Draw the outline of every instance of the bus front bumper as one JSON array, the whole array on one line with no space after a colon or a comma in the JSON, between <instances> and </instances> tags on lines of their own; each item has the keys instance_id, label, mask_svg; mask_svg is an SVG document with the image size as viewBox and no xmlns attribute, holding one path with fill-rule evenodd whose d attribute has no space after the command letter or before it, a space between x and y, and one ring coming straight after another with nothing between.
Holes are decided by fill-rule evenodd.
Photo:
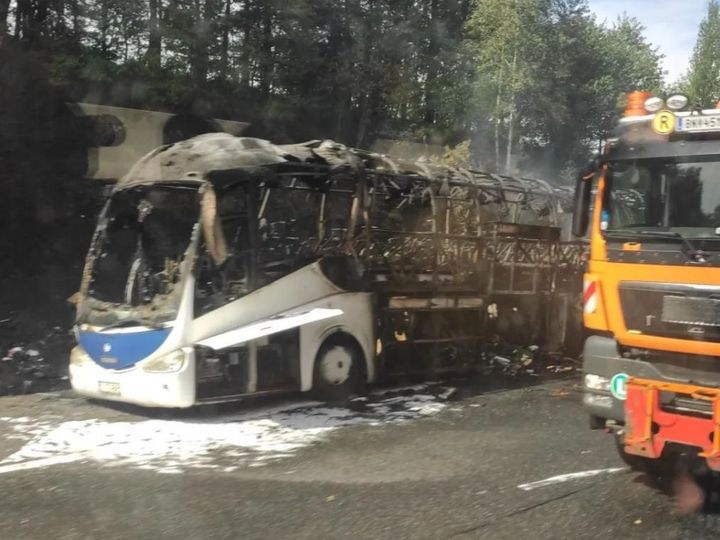
<instances>
[{"instance_id":1,"label":"bus front bumper","mask_svg":"<svg viewBox=\"0 0 720 540\"><path fill-rule=\"evenodd\" d=\"M83 396L112 401L130 403L146 407L185 408L192 406L195 401L195 386L194 361L190 357L178 371L167 373L149 373L137 366L121 371L115 371L103 368L91 361L80 365L69 364L70 378L73 390Z\"/></svg>"}]
</instances>

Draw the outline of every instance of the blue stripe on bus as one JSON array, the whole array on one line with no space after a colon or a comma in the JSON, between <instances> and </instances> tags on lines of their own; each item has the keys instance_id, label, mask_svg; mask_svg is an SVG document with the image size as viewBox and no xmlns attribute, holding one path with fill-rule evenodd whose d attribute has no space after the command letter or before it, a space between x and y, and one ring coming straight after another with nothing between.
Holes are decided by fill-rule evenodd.
<instances>
[{"instance_id":1,"label":"blue stripe on bus","mask_svg":"<svg viewBox=\"0 0 720 540\"><path fill-rule=\"evenodd\" d=\"M79 336L79 343L95 363L105 368L118 370L127 368L142 360L154 352L164 343L172 328L164 328L128 333L107 333L80 331Z\"/></svg>"}]
</instances>

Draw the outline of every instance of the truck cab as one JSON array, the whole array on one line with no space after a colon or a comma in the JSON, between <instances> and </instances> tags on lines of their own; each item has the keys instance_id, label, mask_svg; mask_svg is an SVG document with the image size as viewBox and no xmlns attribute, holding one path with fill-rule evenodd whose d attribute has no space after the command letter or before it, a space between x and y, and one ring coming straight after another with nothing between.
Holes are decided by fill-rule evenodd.
<instances>
[{"instance_id":1,"label":"truck cab","mask_svg":"<svg viewBox=\"0 0 720 540\"><path fill-rule=\"evenodd\" d=\"M683 96L657 97L637 92L629 97L629 107L604 152L577 180L574 234L588 236L590 252L583 288L584 324L588 334L584 347L584 405L595 428L604 427L616 434L623 459L648 462L670 455L675 448L692 449L713 469L720 470L720 109L685 111L688 99Z\"/></svg>"}]
</instances>

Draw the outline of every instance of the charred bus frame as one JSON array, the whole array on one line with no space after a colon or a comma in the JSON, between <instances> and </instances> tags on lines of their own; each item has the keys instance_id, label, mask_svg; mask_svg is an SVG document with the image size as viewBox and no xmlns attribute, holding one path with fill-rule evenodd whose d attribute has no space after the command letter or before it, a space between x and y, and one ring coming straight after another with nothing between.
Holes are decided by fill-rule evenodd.
<instances>
[{"instance_id":1,"label":"charred bus frame","mask_svg":"<svg viewBox=\"0 0 720 540\"><path fill-rule=\"evenodd\" d=\"M102 356L86 350L119 327L92 322L93 279L104 231L111 227L106 210L90 253L78 313L79 344L70 367L74 386L82 393L148 405L187 406L200 401L229 399L255 392L318 389L328 397L340 397L384 376L417 373L429 374L483 368L486 344L498 335L510 341L544 342L551 348L560 348L568 317L578 295L582 244L561 242L562 195L544 182L390 158L328 141L286 146L216 134L199 137L161 149L146 157L115 189L116 199L125 190L192 185L199 193L196 238L183 244L189 247L170 265L179 270L174 287L187 287L177 311L185 316L162 322L170 341L142 358L103 367ZM166 356L169 349L184 350L181 369L166 372L170 384L184 388L167 398L147 398L125 388L124 373L146 371L143 366ZM153 331L146 323L128 321L119 336ZM127 298L157 298L157 291L138 291ZM171 375L184 369L187 380L179 384ZM123 301L102 305L105 310L119 309ZM138 287L153 280L133 278Z\"/></svg>"}]
</instances>

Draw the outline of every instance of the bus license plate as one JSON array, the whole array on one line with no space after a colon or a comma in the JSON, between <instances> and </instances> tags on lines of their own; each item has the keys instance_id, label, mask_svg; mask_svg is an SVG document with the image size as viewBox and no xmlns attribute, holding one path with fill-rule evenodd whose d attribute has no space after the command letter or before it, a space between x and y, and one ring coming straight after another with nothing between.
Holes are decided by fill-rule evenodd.
<instances>
[{"instance_id":1,"label":"bus license plate","mask_svg":"<svg viewBox=\"0 0 720 540\"><path fill-rule=\"evenodd\" d=\"M98 383L98 389L100 393L108 394L113 395L120 395L120 383L112 382L102 382L102 381Z\"/></svg>"}]
</instances>

